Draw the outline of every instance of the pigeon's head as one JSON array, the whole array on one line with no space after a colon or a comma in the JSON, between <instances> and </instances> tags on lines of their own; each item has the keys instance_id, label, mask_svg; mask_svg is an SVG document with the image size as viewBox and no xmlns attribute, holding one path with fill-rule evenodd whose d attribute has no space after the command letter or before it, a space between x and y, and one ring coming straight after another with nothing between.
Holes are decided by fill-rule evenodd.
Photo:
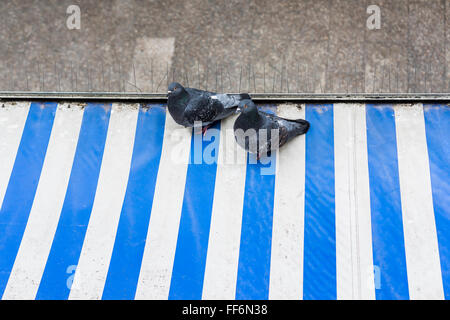
<instances>
[{"instance_id":1,"label":"pigeon's head","mask_svg":"<svg viewBox=\"0 0 450 320\"><path fill-rule=\"evenodd\" d=\"M257 108L253 101L249 99L245 99L245 100L240 101L238 105L238 109L241 113L246 114L257 112Z\"/></svg>"},{"instance_id":2,"label":"pigeon's head","mask_svg":"<svg viewBox=\"0 0 450 320\"><path fill-rule=\"evenodd\" d=\"M172 96L176 96L185 91L183 86L180 84L176 82L172 82L168 87L168 97Z\"/></svg>"}]
</instances>

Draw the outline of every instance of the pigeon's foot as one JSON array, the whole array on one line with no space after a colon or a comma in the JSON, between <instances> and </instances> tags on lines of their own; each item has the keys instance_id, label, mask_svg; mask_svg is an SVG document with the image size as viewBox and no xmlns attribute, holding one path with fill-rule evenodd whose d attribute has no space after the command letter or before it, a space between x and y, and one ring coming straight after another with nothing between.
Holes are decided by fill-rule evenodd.
<instances>
[{"instance_id":1,"label":"pigeon's foot","mask_svg":"<svg viewBox=\"0 0 450 320\"><path fill-rule=\"evenodd\" d=\"M211 127L211 124L207 125L203 127L202 128L202 135L206 135L205 134L209 127Z\"/></svg>"}]
</instances>

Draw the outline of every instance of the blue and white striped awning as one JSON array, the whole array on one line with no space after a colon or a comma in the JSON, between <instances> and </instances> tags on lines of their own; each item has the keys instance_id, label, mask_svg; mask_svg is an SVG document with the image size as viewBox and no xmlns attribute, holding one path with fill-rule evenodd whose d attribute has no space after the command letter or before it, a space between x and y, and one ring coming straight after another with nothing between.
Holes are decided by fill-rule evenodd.
<instances>
[{"instance_id":1,"label":"blue and white striped awning","mask_svg":"<svg viewBox=\"0 0 450 320\"><path fill-rule=\"evenodd\" d=\"M307 119L311 124L311 131L289 143L268 161L252 163L234 141L232 129L234 118L226 119L216 126L220 133L203 137L176 125L161 105L142 106L130 104L9 103L0 104L0 298L5 299L379 299L450 299L450 107L446 105L378 105L348 104L292 106L265 106L283 116ZM210 152L214 161L195 161L192 150L199 144L202 152Z\"/></svg>"}]
</instances>

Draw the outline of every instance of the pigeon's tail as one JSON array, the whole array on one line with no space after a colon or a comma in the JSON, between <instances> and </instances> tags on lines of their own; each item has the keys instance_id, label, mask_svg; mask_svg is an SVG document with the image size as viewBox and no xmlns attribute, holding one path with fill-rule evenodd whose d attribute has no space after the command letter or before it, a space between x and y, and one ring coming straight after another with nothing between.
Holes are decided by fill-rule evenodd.
<instances>
[{"instance_id":1,"label":"pigeon's tail","mask_svg":"<svg viewBox=\"0 0 450 320\"><path fill-rule=\"evenodd\" d=\"M289 120L296 124L295 127L295 135L299 135L304 134L308 131L310 127L310 123L307 121L303 119L298 119L294 120Z\"/></svg>"},{"instance_id":2,"label":"pigeon's tail","mask_svg":"<svg viewBox=\"0 0 450 320\"><path fill-rule=\"evenodd\" d=\"M249 94L247 93L242 93L240 94L235 94L231 95L237 100L240 101L248 99L252 100L251 99L251 98Z\"/></svg>"},{"instance_id":3,"label":"pigeon's tail","mask_svg":"<svg viewBox=\"0 0 450 320\"><path fill-rule=\"evenodd\" d=\"M225 108L232 108L237 107L240 101L248 99L252 100L251 99L250 95L247 93L243 93L239 94L228 94L228 98L230 98L230 101L227 101L226 105L225 103Z\"/></svg>"},{"instance_id":4,"label":"pigeon's tail","mask_svg":"<svg viewBox=\"0 0 450 320\"><path fill-rule=\"evenodd\" d=\"M211 95L211 98L217 100L221 102L225 109L231 108L235 110L241 100L250 99L251 99L249 95L246 93L242 93L244 94L219 94Z\"/></svg>"}]
</instances>

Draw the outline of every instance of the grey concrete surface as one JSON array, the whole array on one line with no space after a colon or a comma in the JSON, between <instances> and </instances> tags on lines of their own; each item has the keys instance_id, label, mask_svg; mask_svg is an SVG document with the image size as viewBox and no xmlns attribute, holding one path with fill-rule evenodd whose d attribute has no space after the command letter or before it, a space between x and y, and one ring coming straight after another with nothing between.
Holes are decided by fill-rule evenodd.
<instances>
[{"instance_id":1,"label":"grey concrete surface","mask_svg":"<svg viewBox=\"0 0 450 320\"><path fill-rule=\"evenodd\" d=\"M314 92L319 93L360 92L450 92L450 55L447 50L450 39L448 21L450 17L450 0L318 0L276 1L262 0L240 1L175 0L169 1L134 0L1 0L0 5L0 90L165 92L168 81L176 80L186 85L220 91L277 92ZM79 5L81 12L81 30L69 30L66 25L68 5ZM365 24L370 15L365 11L369 5L378 5L381 10L381 29L369 30Z\"/></svg>"}]
</instances>

